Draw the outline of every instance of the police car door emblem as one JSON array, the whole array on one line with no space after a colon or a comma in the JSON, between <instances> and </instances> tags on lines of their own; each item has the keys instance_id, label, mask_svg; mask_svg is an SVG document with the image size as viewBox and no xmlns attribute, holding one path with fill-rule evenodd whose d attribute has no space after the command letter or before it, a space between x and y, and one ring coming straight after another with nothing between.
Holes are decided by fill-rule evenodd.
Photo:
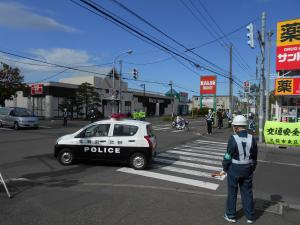
<instances>
[{"instance_id":1,"label":"police car door emblem","mask_svg":"<svg viewBox=\"0 0 300 225\"><path fill-rule=\"evenodd\" d=\"M105 153L112 154L116 153L114 154L119 154L120 152L120 148L102 147L93 147L85 146L84 148L84 152L86 152L90 151L94 153Z\"/></svg>"}]
</instances>

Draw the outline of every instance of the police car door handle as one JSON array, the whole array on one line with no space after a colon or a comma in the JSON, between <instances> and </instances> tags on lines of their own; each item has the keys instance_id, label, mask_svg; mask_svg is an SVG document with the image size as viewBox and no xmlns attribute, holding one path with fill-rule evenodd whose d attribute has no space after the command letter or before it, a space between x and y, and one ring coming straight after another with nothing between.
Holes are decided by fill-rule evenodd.
<instances>
[{"instance_id":1,"label":"police car door handle","mask_svg":"<svg viewBox=\"0 0 300 225\"><path fill-rule=\"evenodd\" d=\"M130 140L127 142L135 142L135 140Z\"/></svg>"},{"instance_id":2,"label":"police car door handle","mask_svg":"<svg viewBox=\"0 0 300 225\"><path fill-rule=\"evenodd\" d=\"M102 140L99 142L103 143L107 141L106 140Z\"/></svg>"},{"instance_id":3,"label":"police car door handle","mask_svg":"<svg viewBox=\"0 0 300 225\"><path fill-rule=\"evenodd\" d=\"M110 144L114 144L114 141L110 141Z\"/></svg>"}]
</instances>

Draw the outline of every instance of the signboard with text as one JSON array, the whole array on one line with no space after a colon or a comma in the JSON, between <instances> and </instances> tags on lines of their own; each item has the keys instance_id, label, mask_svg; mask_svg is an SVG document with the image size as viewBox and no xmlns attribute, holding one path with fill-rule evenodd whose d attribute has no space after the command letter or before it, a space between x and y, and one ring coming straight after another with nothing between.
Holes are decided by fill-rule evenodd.
<instances>
[{"instance_id":1,"label":"signboard with text","mask_svg":"<svg viewBox=\"0 0 300 225\"><path fill-rule=\"evenodd\" d=\"M300 78L278 78L276 79L275 80L275 95L300 95Z\"/></svg>"},{"instance_id":2,"label":"signboard with text","mask_svg":"<svg viewBox=\"0 0 300 225\"><path fill-rule=\"evenodd\" d=\"M43 94L43 84L31 84L31 95L39 95Z\"/></svg>"},{"instance_id":3,"label":"signboard with text","mask_svg":"<svg viewBox=\"0 0 300 225\"><path fill-rule=\"evenodd\" d=\"M216 76L212 76L214 75L210 76L201 76L200 79L200 95L215 95L216 93Z\"/></svg>"},{"instance_id":4,"label":"signboard with text","mask_svg":"<svg viewBox=\"0 0 300 225\"><path fill-rule=\"evenodd\" d=\"M300 70L300 19L293 19L295 20L290 20L279 22L277 24L277 37L276 60L276 69L277 71L288 70L294 71L295 70Z\"/></svg>"},{"instance_id":5,"label":"signboard with text","mask_svg":"<svg viewBox=\"0 0 300 225\"><path fill-rule=\"evenodd\" d=\"M244 89L244 93L250 93L250 82L248 81L244 81L243 83Z\"/></svg>"},{"instance_id":6,"label":"signboard with text","mask_svg":"<svg viewBox=\"0 0 300 225\"><path fill-rule=\"evenodd\" d=\"M290 123L280 122L270 121L266 121L264 128L264 132L265 142L269 144L281 144L286 145L299 146L300 144L300 123Z\"/></svg>"}]
</instances>

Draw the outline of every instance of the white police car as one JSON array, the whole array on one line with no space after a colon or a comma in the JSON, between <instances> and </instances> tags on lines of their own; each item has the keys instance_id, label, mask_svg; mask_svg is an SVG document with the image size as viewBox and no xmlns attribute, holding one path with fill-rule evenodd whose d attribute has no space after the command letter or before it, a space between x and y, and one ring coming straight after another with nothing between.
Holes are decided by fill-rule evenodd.
<instances>
[{"instance_id":1,"label":"white police car","mask_svg":"<svg viewBox=\"0 0 300 225\"><path fill-rule=\"evenodd\" d=\"M142 170L150 163L152 158L156 153L156 144L157 146L156 138L152 131L151 125L149 122L130 120L116 120L112 119L110 120L104 120L93 123L86 126L74 133L60 137L57 141L55 147L54 155L62 165L71 165L78 159L87 159L111 161L129 162L130 166L135 169Z\"/></svg>"}]
</instances>

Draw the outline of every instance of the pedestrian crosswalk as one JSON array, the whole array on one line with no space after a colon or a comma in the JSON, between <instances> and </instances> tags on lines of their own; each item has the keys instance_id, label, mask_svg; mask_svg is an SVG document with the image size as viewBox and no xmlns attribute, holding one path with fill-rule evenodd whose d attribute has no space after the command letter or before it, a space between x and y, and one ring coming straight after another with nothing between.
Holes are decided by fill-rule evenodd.
<instances>
[{"instance_id":1,"label":"pedestrian crosswalk","mask_svg":"<svg viewBox=\"0 0 300 225\"><path fill-rule=\"evenodd\" d=\"M165 181L175 183L187 185L212 190L216 190L226 177L212 177L211 174L222 170L222 161L226 148L226 143L202 140L196 140L170 149L159 153L154 159L151 167L147 170L140 171L125 167L118 169L119 172L151 178Z\"/></svg>"},{"instance_id":2,"label":"pedestrian crosswalk","mask_svg":"<svg viewBox=\"0 0 300 225\"><path fill-rule=\"evenodd\" d=\"M153 125L152 128L154 131L159 131L166 132L177 133L182 132L185 130L180 130L173 128L172 128L171 124L159 124L157 125Z\"/></svg>"}]
</instances>

